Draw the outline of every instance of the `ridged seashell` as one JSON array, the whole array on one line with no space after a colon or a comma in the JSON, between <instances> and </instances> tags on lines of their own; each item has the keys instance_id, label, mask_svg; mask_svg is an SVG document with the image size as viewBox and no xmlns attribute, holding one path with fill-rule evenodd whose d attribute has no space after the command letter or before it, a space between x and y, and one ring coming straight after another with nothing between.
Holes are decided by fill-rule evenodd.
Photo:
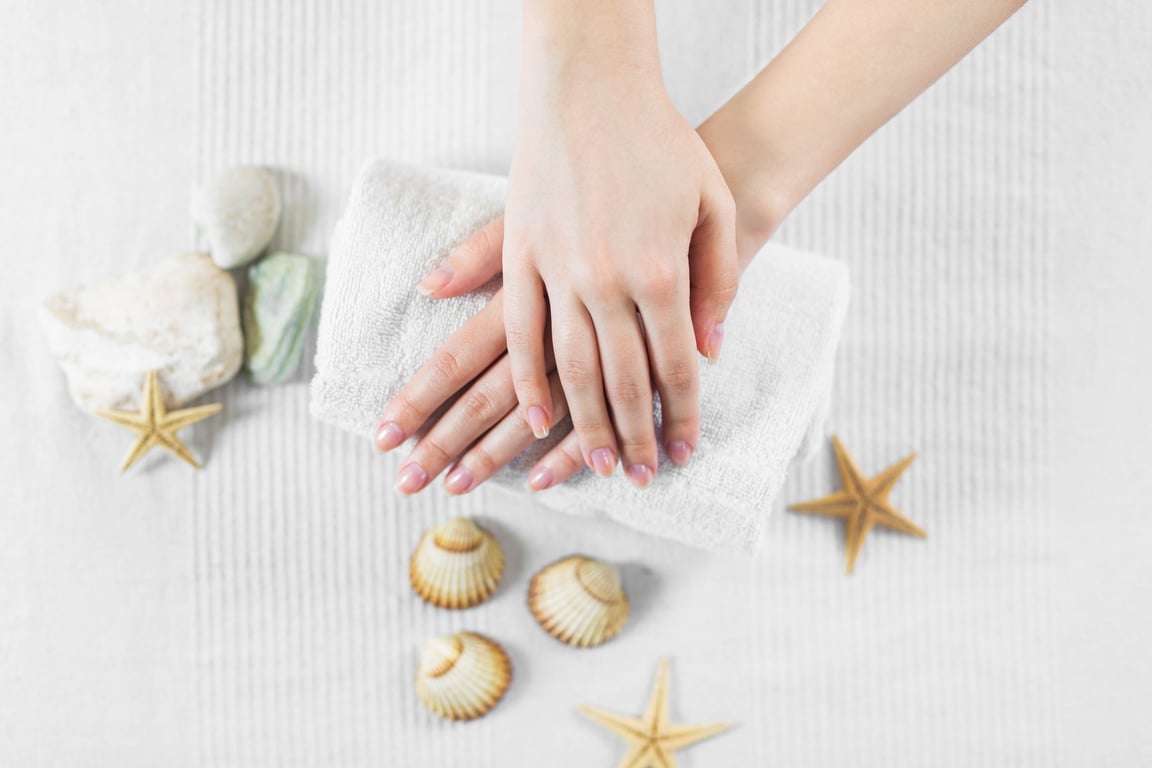
<instances>
[{"instance_id":1,"label":"ridged seashell","mask_svg":"<svg viewBox=\"0 0 1152 768\"><path fill-rule=\"evenodd\" d=\"M262 252L272 238L279 223L282 209L282 198L274 176L263 167L239 166L223 170L194 194L191 208L192 218L205 233L209 241L213 261L221 268L230 269L247 264Z\"/></svg>"},{"instance_id":2,"label":"ridged seashell","mask_svg":"<svg viewBox=\"0 0 1152 768\"><path fill-rule=\"evenodd\" d=\"M277 251L249 267L249 285L245 297L243 317L246 346L246 366L253 381L258 384L276 384L288 379L296 370L299 364L305 334L312 319L317 291L317 281L311 258Z\"/></svg>"},{"instance_id":3,"label":"ridged seashell","mask_svg":"<svg viewBox=\"0 0 1152 768\"><path fill-rule=\"evenodd\" d=\"M498 703L509 687L512 673L511 662L502 647L490 639L471 632L460 633L432 638L425 645L416 679L417 694L425 706L435 714L451 720L471 720L485 715Z\"/></svg>"},{"instance_id":4,"label":"ridged seashell","mask_svg":"<svg viewBox=\"0 0 1152 768\"><path fill-rule=\"evenodd\" d=\"M534 576L529 587L529 606L540 625L552 636L572 646L589 647L601 644L615 637L626 622L629 609L628 599L622 588L619 570L612 564L582 556L570 556L545 567Z\"/></svg>"},{"instance_id":5,"label":"ridged seashell","mask_svg":"<svg viewBox=\"0 0 1152 768\"><path fill-rule=\"evenodd\" d=\"M459 609L471 607L485 600L494 592L503 572L504 556L496 538L467 518L454 518L427 530L410 559L410 579L414 590L426 601L442 608Z\"/></svg>"}]
</instances>

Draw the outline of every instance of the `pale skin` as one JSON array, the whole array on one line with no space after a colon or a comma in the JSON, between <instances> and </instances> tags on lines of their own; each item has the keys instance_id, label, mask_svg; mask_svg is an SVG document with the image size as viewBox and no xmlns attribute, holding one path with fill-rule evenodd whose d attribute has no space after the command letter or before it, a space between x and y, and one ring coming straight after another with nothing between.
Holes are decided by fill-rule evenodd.
<instances>
[{"instance_id":1,"label":"pale skin","mask_svg":"<svg viewBox=\"0 0 1152 768\"><path fill-rule=\"evenodd\" d=\"M587 466L606 476L620 459L632 483L645 488L655 474L657 442L651 415L653 383L665 413L661 439L672 463L686 465L695 449L699 426L696 352L715 359L739 274L792 210L862 142L934 82L1021 6L1022 0L829 0L782 53L690 136L669 109L658 72L650 1L579 4L598 11L560 21L577 3L526 1L526 66L537 44L585 51L598 40L596 67L581 67L577 52L522 89L522 135L513 164L506 215L482 228L419 286L433 298L459 297L503 270L505 288L440 347L386 408L375 441L379 450L390 450L418 431L444 402L459 398L422 437L398 471L397 488L415 494L446 469L445 489L458 494L473 490L570 413L575 428L529 472L529 487L539 491L562 482ZM613 90L611 66L631 67L626 90ZM551 344L544 316L550 306Z\"/></svg>"}]
</instances>

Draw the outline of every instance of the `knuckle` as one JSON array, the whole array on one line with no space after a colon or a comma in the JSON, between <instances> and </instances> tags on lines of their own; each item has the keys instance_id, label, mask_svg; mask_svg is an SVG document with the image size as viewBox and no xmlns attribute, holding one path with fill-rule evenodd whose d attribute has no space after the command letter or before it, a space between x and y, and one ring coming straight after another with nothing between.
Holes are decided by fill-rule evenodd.
<instances>
[{"instance_id":1,"label":"knuckle","mask_svg":"<svg viewBox=\"0 0 1152 768\"><path fill-rule=\"evenodd\" d=\"M607 266L592 266L579 272L574 281L579 293L589 301L599 303L608 303L620 296L623 292L620 278L616 271Z\"/></svg>"},{"instance_id":2,"label":"knuckle","mask_svg":"<svg viewBox=\"0 0 1152 768\"><path fill-rule=\"evenodd\" d=\"M471 421L488 422L496 415L496 405L493 398L489 392L479 387L468 392L461 405L466 418Z\"/></svg>"},{"instance_id":3,"label":"knuckle","mask_svg":"<svg viewBox=\"0 0 1152 768\"><path fill-rule=\"evenodd\" d=\"M680 282L679 268L664 259L654 261L650 266L645 268L644 273L636 289L637 297L646 303L659 304L669 303L674 297Z\"/></svg>"},{"instance_id":4,"label":"knuckle","mask_svg":"<svg viewBox=\"0 0 1152 768\"><path fill-rule=\"evenodd\" d=\"M428 464L424 464L424 468L428 470L430 475L435 473L431 471L430 466L443 466L449 463L452 459L452 455L446 447L442 444L437 436L430 435L425 437L420 447L422 452L433 460Z\"/></svg>"},{"instance_id":5,"label":"knuckle","mask_svg":"<svg viewBox=\"0 0 1152 768\"><path fill-rule=\"evenodd\" d=\"M402 391L395 396L390 407L386 413L386 417L398 413L409 419L423 421L423 413L411 400L409 396L406 392Z\"/></svg>"},{"instance_id":6,"label":"knuckle","mask_svg":"<svg viewBox=\"0 0 1152 768\"><path fill-rule=\"evenodd\" d=\"M516 393L518 393L518 399L523 399L534 400L538 399L541 391L540 382L532 376L513 376L513 386Z\"/></svg>"},{"instance_id":7,"label":"knuckle","mask_svg":"<svg viewBox=\"0 0 1152 768\"><path fill-rule=\"evenodd\" d=\"M609 394L611 402L618 406L634 406L644 403L646 398L650 396L650 390L634 381L629 380L613 381L609 386Z\"/></svg>"},{"instance_id":8,"label":"knuckle","mask_svg":"<svg viewBox=\"0 0 1152 768\"><path fill-rule=\"evenodd\" d=\"M477 482L494 474L499 468L496 461L487 448L479 444L468 453L468 463L471 468L473 476Z\"/></svg>"},{"instance_id":9,"label":"knuckle","mask_svg":"<svg viewBox=\"0 0 1152 768\"><path fill-rule=\"evenodd\" d=\"M573 429L581 440L590 443L596 443L604 441L609 432L607 423L596 416L572 416ZM609 443L613 441L608 438Z\"/></svg>"},{"instance_id":10,"label":"knuckle","mask_svg":"<svg viewBox=\"0 0 1152 768\"><path fill-rule=\"evenodd\" d=\"M461 369L460 361L454 353L444 348L440 348L435 352L430 360L431 369L439 379L445 382L454 382L460 373Z\"/></svg>"},{"instance_id":11,"label":"knuckle","mask_svg":"<svg viewBox=\"0 0 1152 768\"><path fill-rule=\"evenodd\" d=\"M696 367L683 361L676 361L670 365L662 372L660 379L663 389L668 393L674 395L687 395L696 390L698 371Z\"/></svg>"},{"instance_id":12,"label":"knuckle","mask_svg":"<svg viewBox=\"0 0 1152 768\"><path fill-rule=\"evenodd\" d=\"M561 379L567 386L580 390L588 389L593 383L593 367L579 359L570 358L559 362L558 366Z\"/></svg>"},{"instance_id":13,"label":"knuckle","mask_svg":"<svg viewBox=\"0 0 1152 768\"><path fill-rule=\"evenodd\" d=\"M517 348L522 349L532 348L533 342L533 338L526 328L517 322L512 322L507 325L506 330L506 338L509 349Z\"/></svg>"}]
</instances>

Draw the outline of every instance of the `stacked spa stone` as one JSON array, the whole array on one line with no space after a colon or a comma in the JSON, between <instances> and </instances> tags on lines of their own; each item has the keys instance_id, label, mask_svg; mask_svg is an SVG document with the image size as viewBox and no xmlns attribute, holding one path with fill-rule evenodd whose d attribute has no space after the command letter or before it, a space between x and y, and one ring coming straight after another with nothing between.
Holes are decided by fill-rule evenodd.
<instances>
[{"instance_id":1,"label":"stacked spa stone","mask_svg":"<svg viewBox=\"0 0 1152 768\"><path fill-rule=\"evenodd\" d=\"M159 372L166 404L175 408L230 380L244 364L256 384L278 383L290 377L298 367L305 333L312 319L317 291L316 272L309 257L277 252L259 261L278 227L283 203L273 174L261 167L237 167L224 170L194 195L191 214L209 241L210 254L192 253L170 258L140 272L58 294L44 301L39 316L50 350L65 372L72 399L84 410L137 408L142 381L150 370ZM248 266L248 279L241 329L236 282L229 270Z\"/></svg>"}]
</instances>

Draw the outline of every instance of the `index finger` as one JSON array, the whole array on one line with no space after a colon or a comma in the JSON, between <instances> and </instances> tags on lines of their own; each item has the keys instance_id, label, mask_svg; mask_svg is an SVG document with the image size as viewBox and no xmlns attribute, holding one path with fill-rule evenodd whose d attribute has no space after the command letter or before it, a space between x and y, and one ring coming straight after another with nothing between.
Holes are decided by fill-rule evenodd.
<instances>
[{"instance_id":1,"label":"index finger","mask_svg":"<svg viewBox=\"0 0 1152 768\"><path fill-rule=\"evenodd\" d=\"M374 444L381 453L391 450L413 435L441 405L464 388L503 354L506 348L506 339L503 321L503 293L502 289L476 314L442 344L387 405L374 436Z\"/></svg>"}]
</instances>

